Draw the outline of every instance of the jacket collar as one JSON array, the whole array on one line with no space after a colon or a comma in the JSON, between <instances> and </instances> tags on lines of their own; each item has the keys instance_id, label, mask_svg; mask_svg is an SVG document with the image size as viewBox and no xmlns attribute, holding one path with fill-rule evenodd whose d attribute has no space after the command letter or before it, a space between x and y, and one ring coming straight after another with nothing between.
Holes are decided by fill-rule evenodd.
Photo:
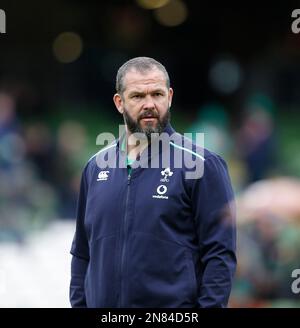
<instances>
[{"instance_id":1,"label":"jacket collar","mask_svg":"<svg viewBox=\"0 0 300 328\"><path fill-rule=\"evenodd\" d=\"M162 152L162 147L156 144L157 147L156 147L155 151L151 151L151 150L153 146L150 142L150 145L146 148L145 148L141 154L139 159L141 163L150 161L151 158ZM126 132L124 132L122 136L118 139L117 144L117 148L120 156L125 158L123 159L126 160L126 155L127 151L126 144ZM175 130L170 123L168 123L162 133L166 133L170 136L177 132Z\"/></svg>"}]
</instances>

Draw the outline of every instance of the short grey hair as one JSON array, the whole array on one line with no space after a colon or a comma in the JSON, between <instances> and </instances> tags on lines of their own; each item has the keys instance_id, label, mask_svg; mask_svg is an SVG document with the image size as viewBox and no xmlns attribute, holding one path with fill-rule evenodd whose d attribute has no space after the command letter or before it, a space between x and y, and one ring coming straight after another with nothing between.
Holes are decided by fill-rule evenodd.
<instances>
[{"instance_id":1,"label":"short grey hair","mask_svg":"<svg viewBox=\"0 0 300 328\"><path fill-rule=\"evenodd\" d=\"M171 87L170 86L170 82L169 75L165 67L159 62L152 58L148 57L136 57L129 60L122 65L119 69L117 73L116 80L116 92L122 95L125 89L124 82L124 78L127 73L131 70L135 70L139 72L140 73L144 73L153 69L153 68L157 68L159 70L165 75L167 88Z\"/></svg>"}]
</instances>

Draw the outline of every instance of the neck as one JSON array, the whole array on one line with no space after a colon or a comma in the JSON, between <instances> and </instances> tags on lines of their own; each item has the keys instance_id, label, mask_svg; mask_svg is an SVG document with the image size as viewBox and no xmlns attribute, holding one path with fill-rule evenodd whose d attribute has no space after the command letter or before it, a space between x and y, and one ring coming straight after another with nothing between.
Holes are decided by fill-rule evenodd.
<instances>
[{"instance_id":1,"label":"neck","mask_svg":"<svg viewBox=\"0 0 300 328\"><path fill-rule=\"evenodd\" d=\"M127 132L126 134L127 138L127 154L129 158L135 160L139 154L141 154L143 151L148 145L148 140L149 139L145 138L140 139L135 137L136 136L128 131Z\"/></svg>"}]
</instances>

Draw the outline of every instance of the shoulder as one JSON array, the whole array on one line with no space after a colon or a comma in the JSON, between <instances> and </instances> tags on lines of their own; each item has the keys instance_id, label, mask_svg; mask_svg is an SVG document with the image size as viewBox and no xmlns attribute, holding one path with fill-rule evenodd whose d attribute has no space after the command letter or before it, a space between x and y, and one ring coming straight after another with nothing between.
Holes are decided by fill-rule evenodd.
<instances>
[{"instance_id":1,"label":"shoulder","mask_svg":"<svg viewBox=\"0 0 300 328\"><path fill-rule=\"evenodd\" d=\"M199 159L199 160L204 162L205 161L205 157L207 154L207 149L206 149L200 144L198 145L189 138L186 136L176 132L176 133L172 134L171 138L170 139L170 144L171 148L173 148L175 152L181 153L185 156L191 156L195 159Z\"/></svg>"},{"instance_id":2,"label":"shoulder","mask_svg":"<svg viewBox=\"0 0 300 328\"><path fill-rule=\"evenodd\" d=\"M105 156L109 153L115 153L116 148L118 144L118 140L116 140L112 142L98 151L98 152L91 156L87 163L87 165L93 165L97 164L97 159L100 157Z\"/></svg>"},{"instance_id":3,"label":"shoulder","mask_svg":"<svg viewBox=\"0 0 300 328\"><path fill-rule=\"evenodd\" d=\"M118 145L118 140L115 140L108 145L99 150L99 151L90 157L86 163L84 167L83 171L87 178L92 175L94 171L99 169L99 162L103 159L110 154L116 154L116 149Z\"/></svg>"},{"instance_id":4,"label":"shoulder","mask_svg":"<svg viewBox=\"0 0 300 328\"><path fill-rule=\"evenodd\" d=\"M227 165L224 159L219 155L212 151L211 151L204 147L204 140L200 138L195 142L190 138L188 136L177 133L175 133L170 144L174 149L174 151L180 155L182 159L185 169L184 171L189 171L194 173L188 173L188 175L192 180L204 177L208 178L213 175L226 174L227 172Z\"/></svg>"},{"instance_id":5,"label":"shoulder","mask_svg":"<svg viewBox=\"0 0 300 328\"><path fill-rule=\"evenodd\" d=\"M219 155L211 151L204 147L204 139L198 138L200 139L196 142L187 136L176 132L172 137L170 144L174 149L177 149L195 156L195 158L197 158L204 162L208 160L208 162L215 161L220 161L225 163L224 159Z\"/></svg>"}]
</instances>

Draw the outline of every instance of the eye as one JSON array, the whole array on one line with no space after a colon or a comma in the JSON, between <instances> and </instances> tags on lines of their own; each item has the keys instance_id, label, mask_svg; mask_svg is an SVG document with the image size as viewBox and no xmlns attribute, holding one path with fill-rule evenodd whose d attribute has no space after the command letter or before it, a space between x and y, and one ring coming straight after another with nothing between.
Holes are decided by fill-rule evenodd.
<instances>
[{"instance_id":1,"label":"eye","mask_svg":"<svg viewBox=\"0 0 300 328\"><path fill-rule=\"evenodd\" d=\"M164 95L160 92L157 92L153 94L155 95L153 96L158 97L162 96Z\"/></svg>"},{"instance_id":2,"label":"eye","mask_svg":"<svg viewBox=\"0 0 300 328\"><path fill-rule=\"evenodd\" d=\"M141 95L137 94L136 94L131 97L134 99L140 99L143 97Z\"/></svg>"}]
</instances>

